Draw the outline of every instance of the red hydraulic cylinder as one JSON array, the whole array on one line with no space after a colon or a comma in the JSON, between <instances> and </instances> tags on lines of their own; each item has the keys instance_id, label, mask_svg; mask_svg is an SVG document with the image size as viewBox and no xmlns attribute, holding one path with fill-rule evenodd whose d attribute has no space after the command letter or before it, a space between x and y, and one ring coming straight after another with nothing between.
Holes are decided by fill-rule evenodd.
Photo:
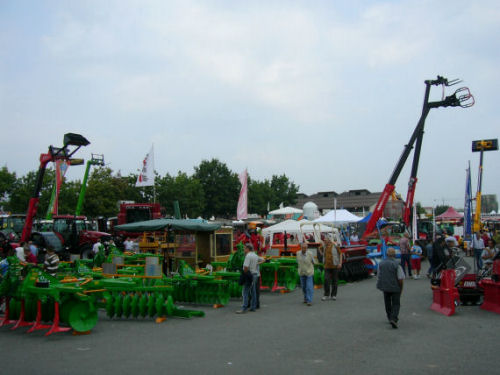
<instances>
[{"instance_id":1,"label":"red hydraulic cylinder","mask_svg":"<svg viewBox=\"0 0 500 375\"><path fill-rule=\"evenodd\" d=\"M387 183L379 199L371 217L367 224L365 231L362 237L364 237L370 233L375 229L377 221L382 217L383 211L386 205L389 198L392 194L396 186Z\"/></svg>"}]
</instances>

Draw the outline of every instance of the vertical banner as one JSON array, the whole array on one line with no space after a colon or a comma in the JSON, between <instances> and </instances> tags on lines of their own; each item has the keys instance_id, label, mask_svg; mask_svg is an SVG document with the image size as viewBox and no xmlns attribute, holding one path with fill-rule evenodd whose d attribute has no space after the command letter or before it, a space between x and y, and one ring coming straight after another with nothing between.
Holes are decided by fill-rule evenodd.
<instances>
[{"instance_id":1,"label":"vertical banner","mask_svg":"<svg viewBox=\"0 0 500 375\"><path fill-rule=\"evenodd\" d=\"M241 187L237 208L237 220L246 219L248 216L247 193L247 170L245 169L239 176L239 180L242 186Z\"/></svg>"},{"instance_id":2,"label":"vertical banner","mask_svg":"<svg viewBox=\"0 0 500 375\"><path fill-rule=\"evenodd\" d=\"M413 206L412 225L412 238L414 245L418 237L417 218L417 210L416 203L414 203Z\"/></svg>"},{"instance_id":3,"label":"vertical banner","mask_svg":"<svg viewBox=\"0 0 500 375\"><path fill-rule=\"evenodd\" d=\"M151 149L144 159L142 164L142 168L137 179L135 186L137 187L154 186L154 155L153 144Z\"/></svg>"},{"instance_id":4,"label":"vertical banner","mask_svg":"<svg viewBox=\"0 0 500 375\"><path fill-rule=\"evenodd\" d=\"M464 214L464 241L472 241L472 209L471 204L472 198L471 193L472 195L471 188L471 182L470 161L469 165L466 171L466 186L465 191Z\"/></svg>"},{"instance_id":5,"label":"vertical banner","mask_svg":"<svg viewBox=\"0 0 500 375\"><path fill-rule=\"evenodd\" d=\"M56 175L55 188L53 191L53 195L49 204L49 212L53 215L58 215L58 199L62 182L69 165L68 161L62 160L56 160Z\"/></svg>"}]
</instances>

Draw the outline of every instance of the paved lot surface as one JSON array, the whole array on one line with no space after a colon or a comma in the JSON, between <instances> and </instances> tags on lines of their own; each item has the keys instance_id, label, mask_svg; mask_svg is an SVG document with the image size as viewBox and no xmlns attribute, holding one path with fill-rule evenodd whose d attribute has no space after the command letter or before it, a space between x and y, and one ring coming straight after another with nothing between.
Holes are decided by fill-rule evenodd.
<instances>
[{"instance_id":1,"label":"paved lot surface","mask_svg":"<svg viewBox=\"0 0 500 375\"><path fill-rule=\"evenodd\" d=\"M406 280L403 294L399 329L395 330L386 322L382 294L375 287L375 278L340 286L337 301L321 302L322 290L315 290L313 307L304 306L300 289L288 294L261 293L262 308L257 312L238 315L234 313L240 306L236 299L220 310L204 306L195 306L207 312L205 317L187 320L172 318L159 325L151 319L110 320L103 313L91 335L75 336L65 333L44 337L42 332L26 334L27 327L12 331L5 327L0 329L0 352L1 374L155 374L323 374L469 374L498 374L498 340L500 336L500 316L480 309L476 306L461 306L453 317L448 317L429 310L432 296L428 279Z\"/></svg>"}]
</instances>

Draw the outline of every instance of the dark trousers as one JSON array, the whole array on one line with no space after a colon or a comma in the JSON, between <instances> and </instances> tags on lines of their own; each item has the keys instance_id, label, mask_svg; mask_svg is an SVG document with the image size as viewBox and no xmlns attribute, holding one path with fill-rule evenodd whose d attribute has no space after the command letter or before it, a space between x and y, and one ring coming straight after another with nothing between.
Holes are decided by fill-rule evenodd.
<instances>
[{"instance_id":1,"label":"dark trousers","mask_svg":"<svg viewBox=\"0 0 500 375\"><path fill-rule=\"evenodd\" d=\"M401 266L403 270L405 273L406 275L405 264L407 264L408 270L408 274L411 278L412 274L412 272L410 258L410 254L401 254Z\"/></svg>"},{"instance_id":2,"label":"dark trousers","mask_svg":"<svg viewBox=\"0 0 500 375\"><path fill-rule=\"evenodd\" d=\"M324 296L330 297L331 296L336 296L337 294L338 281L339 269L335 268L334 269L326 268L324 270ZM330 285L331 287L331 292L330 289Z\"/></svg>"},{"instance_id":3,"label":"dark trousers","mask_svg":"<svg viewBox=\"0 0 500 375\"><path fill-rule=\"evenodd\" d=\"M393 320L393 321L397 322L400 308L400 300L401 292L383 292L384 294L384 300L387 317L389 321Z\"/></svg>"}]
</instances>

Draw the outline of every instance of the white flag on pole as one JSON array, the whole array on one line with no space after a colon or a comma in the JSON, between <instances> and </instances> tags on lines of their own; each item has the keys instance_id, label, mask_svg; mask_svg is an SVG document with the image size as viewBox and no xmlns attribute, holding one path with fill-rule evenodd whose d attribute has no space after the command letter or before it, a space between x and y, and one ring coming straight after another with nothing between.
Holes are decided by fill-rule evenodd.
<instances>
[{"instance_id":1,"label":"white flag on pole","mask_svg":"<svg viewBox=\"0 0 500 375\"><path fill-rule=\"evenodd\" d=\"M154 155L153 144L150 151L144 158L141 172L140 172L136 182L136 187L154 186Z\"/></svg>"},{"instance_id":2,"label":"white flag on pole","mask_svg":"<svg viewBox=\"0 0 500 375\"><path fill-rule=\"evenodd\" d=\"M246 169L239 175L239 179L242 186L241 187L238 203L237 208L237 220L245 219L248 217L248 213L247 208L248 208L247 201L247 171Z\"/></svg>"}]
</instances>

